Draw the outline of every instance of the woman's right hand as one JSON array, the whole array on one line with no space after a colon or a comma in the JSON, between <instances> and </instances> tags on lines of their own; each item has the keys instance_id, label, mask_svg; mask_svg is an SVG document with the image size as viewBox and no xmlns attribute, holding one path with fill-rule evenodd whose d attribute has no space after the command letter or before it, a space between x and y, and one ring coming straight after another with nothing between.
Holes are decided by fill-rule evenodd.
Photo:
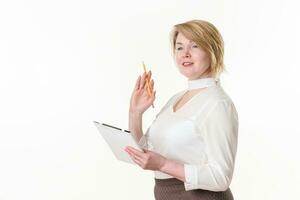
<instances>
[{"instance_id":1,"label":"woman's right hand","mask_svg":"<svg viewBox=\"0 0 300 200\"><path fill-rule=\"evenodd\" d=\"M129 111L130 113L143 114L153 103L155 99L156 90L155 92L154 89L154 82L155 81L151 80L151 71L150 71L146 74L145 72L142 76L139 76L136 82L130 101L130 107ZM152 93L152 96L149 96L147 87L146 82L146 77L148 78L150 89Z\"/></svg>"}]
</instances>

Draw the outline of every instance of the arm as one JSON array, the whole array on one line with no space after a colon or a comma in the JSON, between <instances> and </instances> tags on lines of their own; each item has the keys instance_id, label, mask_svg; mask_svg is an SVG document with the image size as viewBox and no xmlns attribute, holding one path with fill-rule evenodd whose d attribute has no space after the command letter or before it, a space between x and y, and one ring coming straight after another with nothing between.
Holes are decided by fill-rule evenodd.
<instances>
[{"instance_id":1,"label":"arm","mask_svg":"<svg viewBox=\"0 0 300 200\"><path fill-rule=\"evenodd\" d=\"M178 179L183 180L181 181L185 182L184 165L175 161L168 159L167 159L161 155L153 151L147 150L146 151L142 152L132 147L128 146L124 149L130 155L134 162L144 169L149 170L153 170L157 171L158 170L173 176Z\"/></svg>"},{"instance_id":2,"label":"arm","mask_svg":"<svg viewBox=\"0 0 300 200\"><path fill-rule=\"evenodd\" d=\"M143 135L142 124L142 114L141 114L137 112L133 112L129 111L129 132L130 130L133 134L137 142L140 140Z\"/></svg>"},{"instance_id":3,"label":"arm","mask_svg":"<svg viewBox=\"0 0 300 200\"><path fill-rule=\"evenodd\" d=\"M169 159L165 159L164 165L160 168L160 171L164 173L168 174L184 182L186 181L185 176L184 169L184 165L175 161Z\"/></svg>"},{"instance_id":4,"label":"arm","mask_svg":"<svg viewBox=\"0 0 300 200\"><path fill-rule=\"evenodd\" d=\"M202 136L205 143L205 152L207 156L207 159L201 163L185 163L184 167L186 181L185 184L185 190L191 190L199 188L214 191L225 191L229 186L232 178L237 147L238 125L238 115L232 102L228 100L221 100L216 103L203 121L203 119L196 120L196 125Z\"/></svg>"},{"instance_id":5,"label":"arm","mask_svg":"<svg viewBox=\"0 0 300 200\"><path fill-rule=\"evenodd\" d=\"M129 132L130 130L138 143L143 135L142 124L142 116L145 111L154 103L156 91L154 91L151 97L149 97L148 92L146 86L145 88L146 77L147 75L149 82L150 80L150 86L153 92L153 90L154 82L151 78L151 70L148 74L144 73L142 77L140 75L137 80L130 100L129 115Z\"/></svg>"},{"instance_id":6,"label":"arm","mask_svg":"<svg viewBox=\"0 0 300 200\"><path fill-rule=\"evenodd\" d=\"M238 118L235 108L230 102L218 102L209 115L204 124L202 130L203 134L206 134L206 139L208 158L208 162L200 164L182 164L169 159L165 159L164 163L159 170L176 178L185 182L185 186L186 190L198 189L198 188L216 191L226 190L229 186L233 171L237 142Z\"/></svg>"}]
</instances>

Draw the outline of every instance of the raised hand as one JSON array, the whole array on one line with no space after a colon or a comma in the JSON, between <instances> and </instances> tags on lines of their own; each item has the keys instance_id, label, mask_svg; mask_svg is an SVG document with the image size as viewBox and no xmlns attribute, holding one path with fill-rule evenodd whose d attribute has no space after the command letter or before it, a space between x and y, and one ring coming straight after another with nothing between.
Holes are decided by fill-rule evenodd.
<instances>
[{"instance_id":1,"label":"raised hand","mask_svg":"<svg viewBox=\"0 0 300 200\"><path fill-rule=\"evenodd\" d=\"M154 82L151 78L151 76L152 74L150 70L147 74L145 73L144 72L142 76L139 76L136 82L130 101L130 112L135 113L143 114L153 103L155 99L156 91L154 91ZM152 91L152 96L149 96L146 84L146 78L148 78L150 89L151 93Z\"/></svg>"}]
</instances>

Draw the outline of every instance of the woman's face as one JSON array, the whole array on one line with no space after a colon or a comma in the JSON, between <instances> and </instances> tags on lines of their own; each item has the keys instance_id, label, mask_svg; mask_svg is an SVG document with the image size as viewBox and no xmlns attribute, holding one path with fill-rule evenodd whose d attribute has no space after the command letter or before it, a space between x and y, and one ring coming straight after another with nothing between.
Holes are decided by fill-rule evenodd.
<instances>
[{"instance_id":1,"label":"woman's face","mask_svg":"<svg viewBox=\"0 0 300 200\"><path fill-rule=\"evenodd\" d=\"M186 38L180 33L179 33L176 39L175 48L175 58L177 66L181 74L188 78L190 80L192 80L202 78L210 77L211 76L205 72L209 68L210 64L209 58L207 54L201 47L197 46L194 42L189 40Z\"/></svg>"}]
</instances>

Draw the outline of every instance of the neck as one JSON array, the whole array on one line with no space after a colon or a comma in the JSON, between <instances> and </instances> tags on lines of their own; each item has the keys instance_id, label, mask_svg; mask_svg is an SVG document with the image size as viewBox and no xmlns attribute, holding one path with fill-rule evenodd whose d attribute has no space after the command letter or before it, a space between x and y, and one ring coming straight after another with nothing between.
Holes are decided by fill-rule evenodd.
<instances>
[{"instance_id":1,"label":"neck","mask_svg":"<svg viewBox=\"0 0 300 200\"><path fill-rule=\"evenodd\" d=\"M213 75L211 74L213 73L209 73L207 70L206 72L202 74L198 77L194 78L188 78L188 80L195 80L207 78L217 78Z\"/></svg>"}]
</instances>

